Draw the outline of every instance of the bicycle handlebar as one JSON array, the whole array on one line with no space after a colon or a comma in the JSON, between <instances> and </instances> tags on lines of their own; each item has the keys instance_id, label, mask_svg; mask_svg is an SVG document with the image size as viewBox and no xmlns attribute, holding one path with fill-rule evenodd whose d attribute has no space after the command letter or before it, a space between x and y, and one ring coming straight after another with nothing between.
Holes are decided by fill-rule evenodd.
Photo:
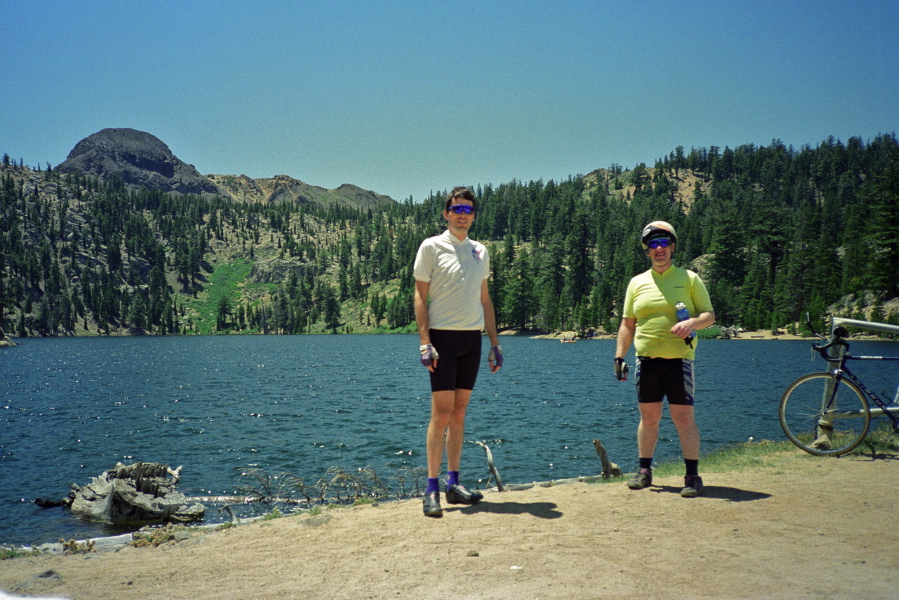
<instances>
[{"instance_id":1,"label":"bicycle handlebar","mask_svg":"<svg viewBox=\"0 0 899 600\"><path fill-rule=\"evenodd\" d=\"M841 356L835 357L831 357L828 351L835 346L842 346L848 349L850 344L842 337L849 332L839 326L833 333L834 337L829 343L823 345L817 344L812 345L813 350L817 351L821 355L823 359L829 362L839 362L843 359Z\"/></svg>"}]
</instances>

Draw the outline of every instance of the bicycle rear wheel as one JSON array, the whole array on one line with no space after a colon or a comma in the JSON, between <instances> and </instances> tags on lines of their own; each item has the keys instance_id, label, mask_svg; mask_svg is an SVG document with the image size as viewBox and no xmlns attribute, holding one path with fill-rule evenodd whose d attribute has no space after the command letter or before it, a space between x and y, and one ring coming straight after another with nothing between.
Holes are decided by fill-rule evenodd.
<instances>
[{"instance_id":1,"label":"bicycle rear wheel","mask_svg":"<svg viewBox=\"0 0 899 600\"><path fill-rule=\"evenodd\" d=\"M813 373L801 377L788 386L781 399L779 411L781 425L788 438L801 449L814 455L839 455L850 451L864 439L869 427L871 417L867 400L861 390L853 383L845 379L836 380L830 373ZM835 383L836 387L831 397L830 393ZM833 400L828 402L828 396Z\"/></svg>"}]
</instances>

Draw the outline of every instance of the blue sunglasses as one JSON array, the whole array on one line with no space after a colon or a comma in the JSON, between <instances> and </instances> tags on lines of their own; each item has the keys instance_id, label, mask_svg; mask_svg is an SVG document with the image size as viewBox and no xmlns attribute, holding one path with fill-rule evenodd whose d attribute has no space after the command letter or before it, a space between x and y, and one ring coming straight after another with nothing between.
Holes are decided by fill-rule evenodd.
<instances>
[{"instance_id":1,"label":"blue sunglasses","mask_svg":"<svg viewBox=\"0 0 899 600\"><path fill-rule=\"evenodd\" d=\"M672 243L670 239L666 238L660 238L647 242L648 249L666 248Z\"/></svg>"},{"instance_id":2,"label":"blue sunglasses","mask_svg":"<svg viewBox=\"0 0 899 600\"><path fill-rule=\"evenodd\" d=\"M471 214L475 212L475 208L473 206L460 204L455 204L457 205L452 205L446 209L448 213L449 212L459 215L466 215Z\"/></svg>"}]
</instances>

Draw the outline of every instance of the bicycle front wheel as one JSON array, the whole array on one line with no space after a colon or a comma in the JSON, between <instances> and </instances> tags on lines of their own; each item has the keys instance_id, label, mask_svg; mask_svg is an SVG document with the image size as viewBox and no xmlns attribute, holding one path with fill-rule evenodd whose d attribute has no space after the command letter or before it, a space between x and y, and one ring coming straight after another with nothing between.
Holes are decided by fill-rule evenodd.
<instances>
[{"instance_id":1,"label":"bicycle front wheel","mask_svg":"<svg viewBox=\"0 0 899 600\"><path fill-rule=\"evenodd\" d=\"M839 455L850 451L864 439L869 427L871 417L867 400L861 390L852 382L845 379L835 379L831 373L813 373L801 377L788 386L781 399L779 411L781 425L788 438L801 449L814 455Z\"/></svg>"}]
</instances>

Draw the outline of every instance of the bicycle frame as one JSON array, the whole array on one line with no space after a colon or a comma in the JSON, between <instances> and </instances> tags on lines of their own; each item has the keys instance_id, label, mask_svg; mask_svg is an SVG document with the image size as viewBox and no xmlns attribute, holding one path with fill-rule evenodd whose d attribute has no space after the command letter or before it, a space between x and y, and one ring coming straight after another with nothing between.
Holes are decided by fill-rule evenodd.
<instances>
[{"instance_id":1,"label":"bicycle frame","mask_svg":"<svg viewBox=\"0 0 899 600\"><path fill-rule=\"evenodd\" d=\"M899 415L895 414L899 411L899 406L889 407L880 395L866 387L862 381L844 364L847 360L855 360L899 361L899 357L844 356L839 368L832 371L836 382L844 377L856 384L878 408L869 408L870 416L887 416L894 422L894 428L899 427ZM833 417L838 418L861 416L859 410L845 413L835 413ZM826 392L831 395L831 399L825 404L828 408L832 403L832 390ZM899 387L897 387L897 398L899 398Z\"/></svg>"},{"instance_id":2,"label":"bicycle frame","mask_svg":"<svg viewBox=\"0 0 899 600\"><path fill-rule=\"evenodd\" d=\"M899 433L899 406L888 407L878 394L867 388L859 378L847 367L846 362L851 360L862 361L899 361L899 357L887 356L851 356L846 353L850 345L842 338L849 333L845 327L854 327L895 334L899 334L899 326L849 319L835 318L832 325L831 342L824 346L813 346L827 362L837 363L837 367L832 371L833 383L826 386L822 401L822 414L827 416L819 421L819 434L829 437L830 430L834 419L841 418L862 417L860 410L844 413L835 413L832 409L834 405L834 395L839 381L844 377L856 385L871 400L877 408L868 407L871 416L888 416L892 422L894 431ZM832 357L827 353L829 348L834 348L836 356ZM899 400L899 386L897 388L894 404Z\"/></svg>"}]
</instances>

